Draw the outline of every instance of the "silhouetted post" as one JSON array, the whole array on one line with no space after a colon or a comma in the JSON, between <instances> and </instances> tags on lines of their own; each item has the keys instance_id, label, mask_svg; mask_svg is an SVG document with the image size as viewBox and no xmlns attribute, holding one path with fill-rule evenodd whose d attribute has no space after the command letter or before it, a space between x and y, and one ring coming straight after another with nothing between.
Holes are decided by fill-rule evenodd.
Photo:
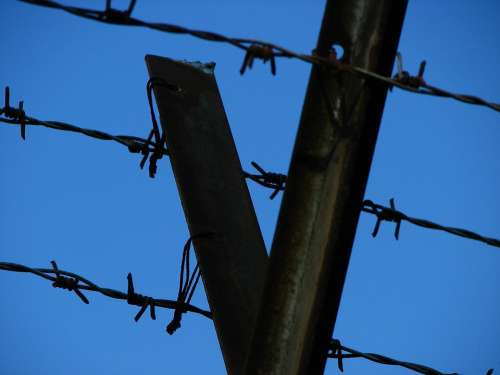
<instances>
[{"instance_id":1,"label":"silhouetted post","mask_svg":"<svg viewBox=\"0 0 500 375\"><path fill-rule=\"evenodd\" d=\"M246 368L246 375L314 375L323 373L327 354L327 345L333 331L371 162L388 87L375 81L362 78L345 71L313 66L306 96L272 248L270 268L253 342ZM330 52L333 44L339 44L345 51L341 61L385 75L391 74L407 3L407 0L331 0L327 2L316 52L319 56L335 58Z\"/></svg>"},{"instance_id":2,"label":"silhouetted post","mask_svg":"<svg viewBox=\"0 0 500 375\"><path fill-rule=\"evenodd\" d=\"M265 247L221 100L213 72L213 65L181 62L155 56L147 55L146 61L150 76L161 79L163 83L178 86L180 93L158 84L154 88L163 129L165 133L175 178L191 235L210 232L215 233L214 237L194 239L195 250L200 267L201 273L227 370L230 375L241 374L245 357L248 351L261 297L268 261Z\"/></svg>"}]
</instances>

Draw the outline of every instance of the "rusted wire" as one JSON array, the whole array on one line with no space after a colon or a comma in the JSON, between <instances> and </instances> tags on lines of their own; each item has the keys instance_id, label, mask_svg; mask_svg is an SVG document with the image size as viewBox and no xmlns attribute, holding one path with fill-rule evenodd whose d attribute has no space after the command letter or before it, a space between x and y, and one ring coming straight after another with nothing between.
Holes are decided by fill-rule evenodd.
<instances>
[{"instance_id":1,"label":"rusted wire","mask_svg":"<svg viewBox=\"0 0 500 375\"><path fill-rule=\"evenodd\" d=\"M371 353L364 353L342 345L339 340L333 339L330 344L328 351L328 357L330 358L337 359L338 363L338 367L340 371L344 372L343 359L348 358L362 358L385 365L400 366L419 373L429 375L459 375L456 373L444 373L427 366L398 360L382 355ZM486 375L490 375L493 373L493 369L489 369ZM344 351L349 354L343 354Z\"/></svg>"},{"instance_id":2,"label":"rusted wire","mask_svg":"<svg viewBox=\"0 0 500 375\"><path fill-rule=\"evenodd\" d=\"M345 71L386 84L390 88L396 87L409 92L453 99L463 103L487 107L500 113L500 104L487 101L477 96L453 93L428 84L423 79L423 73L413 77L401 68L394 78L383 76L374 72L315 54L310 55L298 53L275 44L259 40L247 38L231 38L221 34L208 31L196 30L173 24L165 23L146 22L130 16L136 1L132 1L126 11L121 11L111 8L111 0L106 0L106 7L104 11L64 5L51 0L18 0L27 3L62 10L77 16L104 23L149 28L162 32L169 33L189 35L203 40L228 44L245 51L245 57L240 71L241 75L251 66L255 58L261 59L265 62L270 61L272 74L276 73L275 57L298 59L307 63L328 67L332 69ZM401 72L407 73L402 77Z\"/></svg>"},{"instance_id":3,"label":"rusted wire","mask_svg":"<svg viewBox=\"0 0 500 375\"><path fill-rule=\"evenodd\" d=\"M500 239L485 237L466 229L445 226L423 219L410 217L400 211L395 209L394 199L390 199L390 208L379 204L376 204L370 200L365 200L363 203L362 211L375 215L378 218L371 236L375 237L377 234L382 221L396 222L395 237L398 240L401 221L406 221L418 226L429 229L444 231L450 234L482 242L495 247L500 247Z\"/></svg>"},{"instance_id":4,"label":"rusted wire","mask_svg":"<svg viewBox=\"0 0 500 375\"><path fill-rule=\"evenodd\" d=\"M269 197L272 201L279 192L280 191L284 191L286 183L287 176L282 174L269 172L264 170L261 166L256 163L257 162L252 161L251 164L260 174L251 174L243 170L244 177L249 179L264 187L269 188L274 190L270 197Z\"/></svg>"},{"instance_id":5,"label":"rusted wire","mask_svg":"<svg viewBox=\"0 0 500 375\"><path fill-rule=\"evenodd\" d=\"M88 299L80 292L83 290L97 292L107 297L127 301L129 304L141 307L141 311L134 318L136 322L149 305L150 306L152 319L156 319L155 312L155 307L170 309L174 310L179 307L179 302L166 299L158 299L151 297L136 294L134 290L131 273L127 276L128 284L128 289L127 293L108 288L103 288L83 277L74 273L58 269L56 263L52 262L53 268L31 268L20 264L5 262L0 262L0 270L15 272L20 272L31 273L52 282L54 287L62 288L75 292L82 301L87 304L89 303ZM212 315L210 311L205 310L192 305L188 301L181 304L182 311L196 313L211 319Z\"/></svg>"}]
</instances>

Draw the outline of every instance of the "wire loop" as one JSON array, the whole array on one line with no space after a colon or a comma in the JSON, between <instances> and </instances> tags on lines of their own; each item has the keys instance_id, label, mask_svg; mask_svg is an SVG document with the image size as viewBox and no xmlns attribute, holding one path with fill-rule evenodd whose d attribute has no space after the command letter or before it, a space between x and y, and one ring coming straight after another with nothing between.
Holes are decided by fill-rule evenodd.
<instances>
[{"instance_id":1,"label":"wire loop","mask_svg":"<svg viewBox=\"0 0 500 375\"><path fill-rule=\"evenodd\" d=\"M190 303L195 291L201 275L200 272L198 262L192 272L190 269L190 250L193 240L199 238L208 238L212 237L216 234L212 232L207 232L194 235L189 238L184 245L181 264L181 268L179 280L179 285L176 308L172 319L166 328L167 333L171 335L181 326L182 315L186 312L185 306Z\"/></svg>"}]
</instances>

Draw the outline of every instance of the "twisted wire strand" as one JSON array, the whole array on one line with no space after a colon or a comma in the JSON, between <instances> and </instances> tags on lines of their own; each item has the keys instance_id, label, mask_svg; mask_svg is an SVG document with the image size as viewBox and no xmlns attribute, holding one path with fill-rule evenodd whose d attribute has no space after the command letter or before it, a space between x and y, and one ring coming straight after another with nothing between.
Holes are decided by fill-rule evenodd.
<instances>
[{"instance_id":1,"label":"twisted wire strand","mask_svg":"<svg viewBox=\"0 0 500 375\"><path fill-rule=\"evenodd\" d=\"M26 125L36 126L40 126L57 130L72 132L82 134L96 139L116 142L127 147L131 153L142 153L143 157L140 166L142 170L148 158L150 162L150 176L153 177L156 170L156 162L164 155L169 155L168 149L165 146L165 137L159 135L158 127L154 128L147 139L134 136L122 135L112 135L99 130L82 128L68 123L57 121L44 121L26 115L24 110L23 101L20 101L18 108L10 106L10 90L8 86L5 89L5 102L4 107L0 107L0 123L15 125L19 125L21 129L21 137L24 141L26 137ZM151 100L149 100L150 110L153 111ZM152 135L156 135L154 142ZM154 118L154 111L152 115Z\"/></svg>"},{"instance_id":2,"label":"twisted wire strand","mask_svg":"<svg viewBox=\"0 0 500 375\"><path fill-rule=\"evenodd\" d=\"M500 113L500 104L487 101L477 96L454 93L426 83L423 79L422 74L416 77L412 77L406 72L404 80L400 73L393 78L384 76L365 69L347 64L329 56L320 56L314 53L310 55L299 53L269 42L248 38L232 38L219 33L207 31L192 29L178 25L166 23L148 22L130 17L136 1L132 1L126 11L121 11L111 8L111 2L107 0L105 11L64 5L52 0L18 0L26 3L61 10L77 16L108 24L149 28L160 32L189 35L206 41L224 43L245 51L245 56L239 73L244 74L247 67L251 68L255 57L265 62L270 61L272 74L276 74L275 57L290 58L300 60L306 63L325 66L333 69L347 71L364 78L369 78L385 84L390 88L395 87L413 93L453 99L467 104L484 106Z\"/></svg>"},{"instance_id":3,"label":"twisted wire strand","mask_svg":"<svg viewBox=\"0 0 500 375\"><path fill-rule=\"evenodd\" d=\"M68 123L57 121L46 121L37 119L32 117L26 116L26 125L41 126L57 130L79 133L96 139L114 141L129 148L129 151L136 153L141 151L145 145L152 153L155 149L156 145L155 141L149 141L143 138L134 136L124 135L112 135L99 130L82 128ZM12 119L0 118L0 122L13 125L20 125L20 121L17 119ZM168 151L165 147L163 150L164 155L168 155Z\"/></svg>"},{"instance_id":4,"label":"twisted wire strand","mask_svg":"<svg viewBox=\"0 0 500 375\"><path fill-rule=\"evenodd\" d=\"M61 275L75 280L79 283L75 285L78 289L89 291L96 292L110 298L128 301L129 304L135 305L143 307L144 300L147 300L148 304L163 308L175 310L178 306L179 302L167 299L160 299L138 295L132 290L133 296L138 297L142 297L135 301L131 300L130 285L129 281L129 293L125 293L114 289L102 287L87 279L75 273L55 268L33 268L19 264L7 262L0 262L0 270L14 272L31 273L54 283L58 281ZM182 303L181 308L186 311L198 314L206 317L212 320L212 315L210 311L199 308L188 303ZM56 287L61 286L52 284Z\"/></svg>"},{"instance_id":5,"label":"twisted wire strand","mask_svg":"<svg viewBox=\"0 0 500 375\"><path fill-rule=\"evenodd\" d=\"M342 345L339 340L333 340L331 342L328 353L328 358L333 358L338 360L338 366L341 371L343 371L343 358L363 358L375 362L386 365L398 366L406 368L422 374L431 375L460 375L457 373L444 373L424 365L398 360L382 355L371 353L364 353ZM344 351L350 354L341 353Z\"/></svg>"},{"instance_id":6,"label":"twisted wire strand","mask_svg":"<svg viewBox=\"0 0 500 375\"><path fill-rule=\"evenodd\" d=\"M395 236L397 240L399 236L399 228L401 221L406 221L418 226L428 229L443 231L450 234L473 240L482 242L495 247L500 247L500 240L493 238L483 236L469 230L460 228L444 226L424 219L415 218L408 216L402 212L395 209L393 199L391 199L391 206L387 207L373 202L370 200L365 200L363 203L362 211L377 216L377 221L372 235L374 238L377 234L381 221L396 222L396 227Z\"/></svg>"}]
</instances>

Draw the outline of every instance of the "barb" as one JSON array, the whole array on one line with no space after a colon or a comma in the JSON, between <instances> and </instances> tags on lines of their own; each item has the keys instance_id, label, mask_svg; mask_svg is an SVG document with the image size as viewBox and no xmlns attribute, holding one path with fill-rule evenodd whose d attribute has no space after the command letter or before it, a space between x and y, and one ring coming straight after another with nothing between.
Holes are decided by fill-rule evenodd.
<instances>
[{"instance_id":1,"label":"barb","mask_svg":"<svg viewBox=\"0 0 500 375\"><path fill-rule=\"evenodd\" d=\"M208 31L196 30L173 24L163 23L147 22L131 17L135 1L131 2L127 11L112 10L110 0L106 0L106 9L102 11L79 7L67 6L51 0L18 0L27 3L62 10L71 14L103 23L147 28L168 33L189 35L206 41L224 43L245 51L246 54L240 71L241 75L245 72L246 68L251 66L255 58L261 59L265 62L270 60L272 73L276 74L275 57L290 58L297 59L312 64L325 66L337 70L347 71L365 78L369 78L385 84L390 88L395 87L417 94L428 95L453 99L468 104L484 106L500 113L500 104L489 102L476 96L453 93L428 84L423 81L423 69L421 75L422 80L412 80L410 75L404 79L399 74L394 78L383 76L371 71L339 61L335 61L328 57L298 53L272 43L254 39L244 38L231 38L224 35ZM403 72L401 63L399 72Z\"/></svg>"},{"instance_id":2,"label":"barb","mask_svg":"<svg viewBox=\"0 0 500 375\"><path fill-rule=\"evenodd\" d=\"M6 262L0 262L0 270L15 272L31 273L50 281L53 282L53 286L74 291L85 304L89 303L86 297L82 294L80 290L84 290L97 292L107 297L127 301L129 304L141 307L141 309L135 317L135 322L139 319L149 305L151 309L151 318L156 319L154 308L159 307L169 309L176 309L179 302L166 299L158 299L137 294L134 291L131 273L128 277L128 292L124 293L113 289L100 287L96 284L77 274L70 272L58 269L55 262L51 262L54 268L31 268L24 265ZM211 312L192 305L188 301L182 304L182 309L187 312L190 312L202 315L212 320Z\"/></svg>"},{"instance_id":3,"label":"barb","mask_svg":"<svg viewBox=\"0 0 500 375\"><path fill-rule=\"evenodd\" d=\"M190 270L190 249L193 240L199 238L211 238L216 233L208 232L191 236L186 242L183 250L180 275L177 301L177 305L175 309L173 318L166 328L167 333L171 335L179 328L181 327L182 314L188 311L183 307L189 304L194 294L197 285L201 276L198 263L196 265L192 273Z\"/></svg>"},{"instance_id":4,"label":"barb","mask_svg":"<svg viewBox=\"0 0 500 375\"><path fill-rule=\"evenodd\" d=\"M333 358L338 360L338 364L339 370L343 372L343 358L362 358L382 364L403 367L422 374L431 375L459 375L456 373L444 373L426 366L414 363L401 361L377 354L371 353L363 353L353 349L341 345L340 340L333 339L328 350L328 357ZM350 354L343 354L344 351ZM492 371L487 373L490 375Z\"/></svg>"},{"instance_id":5,"label":"barb","mask_svg":"<svg viewBox=\"0 0 500 375\"><path fill-rule=\"evenodd\" d=\"M164 142L159 144L158 140L152 141L152 133L147 140L139 137L124 135L113 135L97 130L83 128L63 122L57 121L43 121L26 115L23 109L23 101L20 101L19 108L14 108L10 107L10 92L9 87L5 87L5 104L3 108L0 108L0 116L4 114L4 118L0 117L0 122L8 124L21 126L21 137L25 140L25 129L26 125L37 126L41 126L52 129L77 133L82 134L97 139L117 142L122 145L126 146L131 153L140 153L149 155L151 151L155 156L154 166L156 167L156 160L160 159L162 155L169 155L168 150L163 147ZM146 161L143 157L143 162L141 162L141 169Z\"/></svg>"},{"instance_id":6,"label":"barb","mask_svg":"<svg viewBox=\"0 0 500 375\"><path fill-rule=\"evenodd\" d=\"M66 277L61 275L55 261L51 261L54 273L56 277L52 285L53 287L58 288L66 289L69 291L74 291L77 296L86 304L90 304L88 300L79 289L79 285L78 284L79 280L75 278Z\"/></svg>"},{"instance_id":7,"label":"barb","mask_svg":"<svg viewBox=\"0 0 500 375\"><path fill-rule=\"evenodd\" d=\"M141 308L134 318L137 323L149 305L150 309L151 320L156 320L155 305L154 300L150 297L144 296L140 294L135 293L133 282L133 278L131 273L128 273L127 278L128 283L127 296L127 302L132 305L142 306Z\"/></svg>"},{"instance_id":8,"label":"barb","mask_svg":"<svg viewBox=\"0 0 500 375\"><path fill-rule=\"evenodd\" d=\"M252 161L251 164L260 174L251 174L243 170L244 177L248 178L262 186L267 188L274 189L273 193L269 197L272 201L279 192L280 191L284 191L286 183L287 177L286 175L275 173L265 171L261 166L259 166L256 162Z\"/></svg>"},{"instance_id":9,"label":"barb","mask_svg":"<svg viewBox=\"0 0 500 375\"><path fill-rule=\"evenodd\" d=\"M388 207L374 203L370 200L365 200L363 203L362 211L378 216L372 235L374 238L377 234L380 226L381 221L396 222L395 236L397 240L399 237L399 230L401 221L406 221L418 226L429 229L444 231L450 234L482 242L495 247L500 247L500 239L485 237L466 229L445 226L423 219L410 217L400 211L396 211L394 203L394 199L390 199L390 207Z\"/></svg>"},{"instance_id":10,"label":"barb","mask_svg":"<svg viewBox=\"0 0 500 375\"><path fill-rule=\"evenodd\" d=\"M253 63L256 58L261 59L265 63L268 61L270 61L272 75L276 75L276 70L275 55L272 47L268 45L251 44L248 48L243 61L242 65L240 69L240 74L243 75L248 67L250 70L253 66Z\"/></svg>"}]
</instances>

